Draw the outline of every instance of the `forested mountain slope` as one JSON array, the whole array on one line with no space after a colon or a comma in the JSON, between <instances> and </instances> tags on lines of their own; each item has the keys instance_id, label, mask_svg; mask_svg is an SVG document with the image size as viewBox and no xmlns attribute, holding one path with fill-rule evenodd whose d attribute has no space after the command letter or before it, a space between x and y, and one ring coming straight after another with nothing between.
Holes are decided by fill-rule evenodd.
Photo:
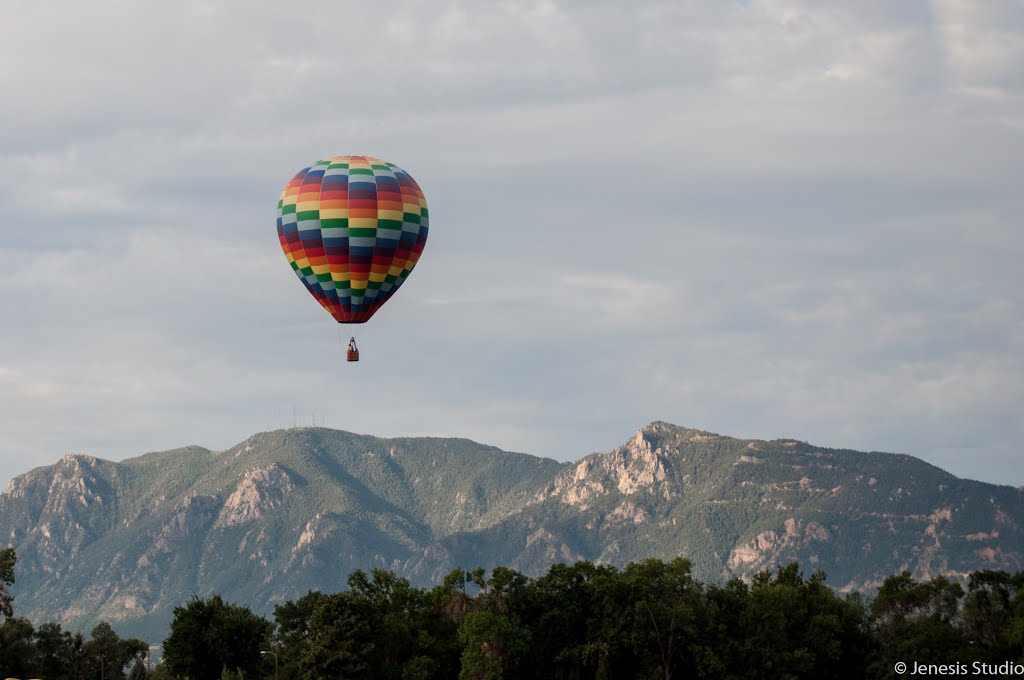
<instances>
[{"instance_id":1,"label":"forested mountain slope","mask_svg":"<svg viewBox=\"0 0 1024 680\"><path fill-rule=\"evenodd\" d=\"M18 550L15 610L37 621L54 620L84 629L102 618L133 634L157 639L175 607L193 594L217 593L261 611L311 590L338 591L352 569L383 566L424 585L440 580L452 567L507 565L537 575L554 563L587 559L620 565L647 557L689 557L701 578L747 577L766 567L798 559L806 569L822 568L836 588L868 588L905 568L924 578L940 573L958 575L984 568L1020 570L1024 559L1024 491L960 479L910 456L825 449L790 440L768 441L736 439L656 421L612 452L591 455L574 464L507 452L462 439L422 438L384 439L319 428L301 428L257 434L223 453L192 446L116 462L71 455L14 479L0 499L0 537Z\"/></svg>"}]
</instances>

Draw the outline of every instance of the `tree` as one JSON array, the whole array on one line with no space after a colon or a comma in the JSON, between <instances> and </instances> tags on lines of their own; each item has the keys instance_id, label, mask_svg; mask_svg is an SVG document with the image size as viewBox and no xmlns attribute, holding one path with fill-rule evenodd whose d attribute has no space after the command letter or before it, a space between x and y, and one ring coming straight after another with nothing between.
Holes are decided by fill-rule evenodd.
<instances>
[{"instance_id":1,"label":"tree","mask_svg":"<svg viewBox=\"0 0 1024 680\"><path fill-rule=\"evenodd\" d=\"M29 677L33 666L34 648L32 639L33 635L33 625L25 618L7 618L0 626L0 669L7 675L15 677Z\"/></svg>"},{"instance_id":2,"label":"tree","mask_svg":"<svg viewBox=\"0 0 1024 680\"><path fill-rule=\"evenodd\" d=\"M35 673L44 678L63 678L69 676L72 663L71 657L72 651L72 637L70 633L62 630L59 624L51 622L40 625L35 634Z\"/></svg>"},{"instance_id":3,"label":"tree","mask_svg":"<svg viewBox=\"0 0 1024 680\"><path fill-rule=\"evenodd\" d=\"M183 606L175 607L169 636L164 643L163 665L174 675L192 680L220 680L223 669L240 670L247 676L256 676L262 664L261 652L270 637L271 625L267 620L253 613L249 608L225 603L217 594L206 600L194 596Z\"/></svg>"},{"instance_id":4,"label":"tree","mask_svg":"<svg viewBox=\"0 0 1024 680\"><path fill-rule=\"evenodd\" d=\"M15 581L14 569L17 559L14 547L10 547L0 551L0 616L7 618L13 617L13 596L10 592L10 587Z\"/></svg>"},{"instance_id":5,"label":"tree","mask_svg":"<svg viewBox=\"0 0 1024 680\"><path fill-rule=\"evenodd\" d=\"M88 678L89 658L87 651L87 642L84 635L78 630L75 634L71 635L65 648L64 652L65 656L62 662L66 672L68 680L85 680Z\"/></svg>"},{"instance_id":6,"label":"tree","mask_svg":"<svg viewBox=\"0 0 1024 680\"><path fill-rule=\"evenodd\" d=\"M128 675L128 680L147 680L150 674L147 670L145 662L140 658L136 658Z\"/></svg>"},{"instance_id":7,"label":"tree","mask_svg":"<svg viewBox=\"0 0 1024 680\"><path fill-rule=\"evenodd\" d=\"M523 627L512 617L491 610L482 610L469 613L459 631L459 638L464 648L462 655L462 668L459 676L460 680L498 680L509 677L509 672L513 670L521 657L528 653L530 638L529 631Z\"/></svg>"},{"instance_id":8,"label":"tree","mask_svg":"<svg viewBox=\"0 0 1024 680\"><path fill-rule=\"evenodd\" d=\"M635 644L638 655L659 660L662 678L670 680L675 672L693 668L693 663L688 646L696 631L695 625L697 613L701 608L701 588L691 577L691 562L679 557L668 564L657 558L627 565L622 577L633 592L634 607L632 613Z\"/></svg>"},{"instance_id":9,"label":"tree","mask_svg":"<svg viewBox=\"0 0 1024 680\"><path fill-rule=\"evenodd\" d=\"M963 587L942 576L937 576L926 582L917 582L908 570L885 579L870 607L870 621L881 650L870 670L873 677L890 677L894 662L910 659L941 659L947 662L972 660L978 653L978 649L972 649L959 625L960 601L964 594Z\"/></svg>"},{"instance_id":10,"label":"tree","mask_svg":"<svg viewBox=\"0 0 1024 680\"><path fill-rule=\"evenodd\" d=\"M365 599L347 591L325 596L315 609L311 622L311 633L308 646L301 660L302 676L305 680L324 680L338 678L371 678L375 649L370 623L371 615L370 608Z\"/></svg>"},{"instance_id":11,"label":"tree","mask_svg":"<svg viewBox=\"0 0 1024 680\"><path fill-rule=\"evenodd\" d=\"M901 574L887 577L879 589L871 607L871 614L875 623L881 625L897 625L931 619L951 624L959 612L959 602L964 594L962 587L943 576L938 576L926 582L919 582L914 579L909 571L904 570Z\"/></svg>"},{"instance_id":12,"label":"tree","mask_svg":"<svg viewBox=\"0 0 1024 680\"><path fill-rule=\"evenodd\" d=\"M971 574L963 609L963 630L971 645L976 645L986 660L996 663L1011 659L1020 659L1024 651L1019 639L1013 639L1014 631L1020 629L1024 612L1019 606L1024 600L1024 573L1019 572L1013 575L1003 571L983 570Z\"/></svg>"},{"instance_id":13,"label":"tree","mask_svg":"<svg viewBox=\"0 0 1024 680\"><path fill-rule=\"evenodd\" d=\"M159 663L148 676L148 680L178 680L171 672L164 663Z\"/></svg>"},{"instance_id":14,"label":"tree","mask_svg":"<svg viewBox=\"0 0 1024 680\"><path fill-rule=\"evenodd\" d=\"M441 603L442 610L449 619L457 625L461 624L469 610L472 599L467 592L467 585L471 582L470 575L460 568L455 568L446 575L442 584L434 589L433 594Z\"/></svg>"},{"instance_id":15,"label":"tree","mask_svg":"<svg viewBox=\"0 0 1024 680\"><path fill-rule=\"evenodd\" d=\"M332 595L311 591L295 602L287 602L275 608L275 649L281 657L281 676L310 678L365 677L386 680L426 680L430 678L449 678L458 675L458 650L456 628L446 613L445 604L450 601L450 594L441 587L428 592L412 587L409 581L388 571L373 569L368 573L357 569L348 579L349 591Z\"/></svg>"},{"instance_id":16,"label":"tree","mask_svg":"<svg viewBox=\"0 0 1024 680\"><path fill-rule=\"evenodd\" d=\"M148 646L145 642L135 639L121 639L109 624L102 621L91 630L91 640L85 644L85 652L89 659L90 675L97 678L120 679L125 678L125 669L132 661L142 659L148 650Z\"/></svg>"},{"instance_id":17,"label":"tree","mask_svg":"<svg viewBox=\"0 0 1024 680\"><path fill-rule=\"evenodd\" d=\"M350 575L348 582L353 597L364 601L369 618L372 645L374 649L374 668L373 677L385 679L400 679L402 667L416 649L419 630L418 624L424 609L424 596L421 590L413 588L408 580L400 577L389 571L373 568L369 576L360 569Z\"/></svg>"},{"instance_id":18,"label":"tree","mask_svg":"<svg viewBox=\"0 0 1024 680\"><path fill-rule=\"evenodd\" d=\"M274 612L275 629L274 638L274 650L278 655L280 676L288 678L300 678L300 662L309 646L312 633L312 618L317 606L325 596L319 592L312 590L294 602L288 601L275 607Z\"/></svg>"},{"instance_id":19,"label":"tree","mask_svg":"<svg viewBox=\"0 0 1024 680\"><path fill-rule=\"evenodd\" d=\"M825 585L825 573L818 571L806 579L795 562L778 568L774 573L768 570L755 574L747 600L740 613L737 628L729 634L743 664L749 668L745 673L732 662L729 677L770 678L863 678L865 671L866 659L870 646L864 624L863 611L855 602L841 599ZM722 654L717 660L730 663Z\"/></svg>"},{"instance_id":20,"label":"tree","mask_svg":"<svg viewBox=\"0 0 1024 680\"><path fill-rule=\"evenodd\" d=\"M556 564L550 567L548 573L534 581L529 591L529 611L526 615L533 633L530 655L524 662L529 664L535 676L546 676L557 680L593 676L596 671L596 664L591 662L592 657L589 636L591 628L600 629L595 623L600 620L601 603L595 581L616 573L615 568L605 565L600 566L581 561L572 565Z\"/></svg>"},{"instance_id":21,"label":"tree","mask_svg":"<svg viewBox=\"0 0 1024 680\"><path fill-rule=\"evenodd\" d=\"M593 611L587 627L587 638L582 657L598 678L631 677L642 677L657 671L656 661L648 656L637 657L638 641L634 628L636 609L634 584L614 567L599 567L588 582L588 587L592 589Z\"/></svg>"},{"instance_id":22,"label":"tree","mask_svg":"<svg viewBox=\"0 0 1024 680\"><path fill-rule=\"evenodd\" d=\"M727 678L744 678L752 669L746 658L746 636L743 631L748 618L752 599L749 586L743 580L733 579L723 586L710 585L705 592L701 631L694 645L695 663L698 677Z\"/></svg>"}]
</instances>

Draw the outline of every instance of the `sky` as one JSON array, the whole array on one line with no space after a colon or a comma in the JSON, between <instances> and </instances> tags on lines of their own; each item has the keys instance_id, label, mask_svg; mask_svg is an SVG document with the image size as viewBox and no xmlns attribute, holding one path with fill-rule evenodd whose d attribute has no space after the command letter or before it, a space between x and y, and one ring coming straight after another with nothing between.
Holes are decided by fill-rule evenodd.
<instances>
[{"instance_id":1,"label":"sky","mask_svg":"<svg viewBox=\"0 0 1024 680\"><path fill-rule=\"evenodd\" d=\"M0 10L0 435L0 482L74 452L113 460L194 443L221 451L260 431L310 423L377 436L461 436L508 449L567 461L616 447L653 419L751 439L795 438L828 447L908 453L966 478L1024 486L1024 191L1024 5L1015 0L768 0L695 2L582 0L326 2L4 0ZM430 234L422 260L397 295L365 326L355 327L363 359L356 365L343 361L350 327L339 328L294 277L276 240L275 211L280 190L299 169L336 154L367 154L390 160L417 178L430 206Z\"/></svg>"}]
</instances>

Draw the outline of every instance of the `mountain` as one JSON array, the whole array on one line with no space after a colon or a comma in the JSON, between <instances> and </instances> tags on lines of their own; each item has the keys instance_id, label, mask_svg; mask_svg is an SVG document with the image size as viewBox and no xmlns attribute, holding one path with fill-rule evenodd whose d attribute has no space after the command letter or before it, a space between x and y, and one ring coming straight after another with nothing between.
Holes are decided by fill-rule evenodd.
<instances>
[{"instance_id":1,"label":"mountain","mask_svg":"<svg viewBox=\"0 0 1024 680\"><path fill-rule=\"evenodd\" d=\"M508 565L530 574L544 573L550 564L584 559L620 565L646 557L690 557L701 579L745 578L767 567L797 559L806 570L824 569L837 589L867 589L905 568L922 579L941 573L959 577L983 567L1019 571L1024 561L1024 490L959 479L912 456L827 449L792 440L748 441L655 421L615 450L566 463L508 452L462 439L426 438L383 439L320 428L300 428L257 434L227 451L215 452L194 446L113 462L76 454L13 479L0 500L0 536L18 551L15 611L36 621L55 620L74 630L106 619L128 634L162 640L174 607L192 595L216 593L264 612L311 589L339 590L352 569L382 566L423 585L439 581L453 567Z\"/></svg>"}]
</instances>

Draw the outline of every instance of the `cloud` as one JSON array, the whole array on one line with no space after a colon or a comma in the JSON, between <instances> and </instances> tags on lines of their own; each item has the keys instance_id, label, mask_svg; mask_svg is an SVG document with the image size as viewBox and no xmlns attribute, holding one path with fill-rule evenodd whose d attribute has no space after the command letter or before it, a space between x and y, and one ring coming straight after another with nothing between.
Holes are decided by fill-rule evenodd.
<instances>
[{"instance_id":1,"label":"cloud","mask_svg":"<svg viewBox=\"0 0 1024 680\"><path fill-rule=\"evenodd\" d=\"M0 319L0 480L77 449L115 458L192 442L218 448L315 410L326 425L383 435L450 434L565 460L611 447L653 418L745 436L794 436L831 446L907 451L967 475L1024 484L1024 469L1013 455L1023 432L1013 409L1022 402L1022 199L1021 11L1014 2L901 4L878 1L821 4L792 0L684 4L649 0L631 7L611 2L436 3L404 0L384 6L312 2L296 13L276 3L235 1L144 5L106 0L93 3L9 3L0 10L0 67L6 102L0 113ZM358 335L365 360L344 366L339 351L351 329L335 329L287 268L276 244L272 217L278 193L292 174L319 157L344 152L379 154L413 173L428 194L433 228L423 260L403 290Z\"/></svg>"}]
</instances>

